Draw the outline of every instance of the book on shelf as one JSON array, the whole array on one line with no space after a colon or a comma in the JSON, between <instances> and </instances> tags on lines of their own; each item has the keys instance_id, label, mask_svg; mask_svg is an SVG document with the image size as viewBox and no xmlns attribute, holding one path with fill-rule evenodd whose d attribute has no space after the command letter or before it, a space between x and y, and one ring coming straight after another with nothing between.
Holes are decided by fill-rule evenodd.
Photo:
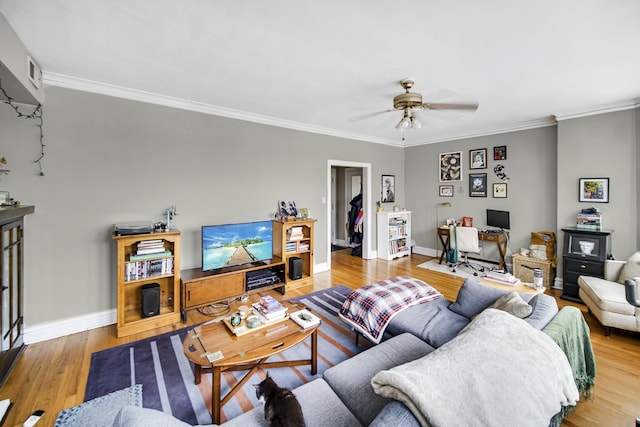
<instances>
[{"instance_id":1,"label":"book on shelf","mask_svg":"<svg viewBox=\"0 0 640 427\"><path fill-rule=\"evenodd\" d=\"M161 239L158 239L154 240L147 240L141 241L137 243L137 247L153 246L162 245L163 245L163 240Z\"/></svg>"},{"instance_id":2,"label":"book on shelf","mask_svg":"<svg viewBox=\"0 0 640 427\"><path fill-rule=\"evenodd\" d=\"M320 324L321 320L320 318L307 309L302 309L295 312L291 313L290 318L292 320L304 329L310 328Z\"/></svg>"},{"instance_id":3,"label":"book on shelf","mask_svg":"<svg viewBox=\"0 0 640 427\"><path fill-rule=\"evenodd\" d=\"M138 248L136 251L136 255L142 255L160 253L166 251L166 250L163 246L160 246L156 247L148 247Z\"/></svg>"},{"instance_id":4,"label":"book on shelf","mask_svg":"<svg viewBox=\"0 0 640 427\"><path fill-rule=\"evenodd\" d=\"M173 274L173 258L166 258L129 262L125 263L124 272L124 281L138 280L165 275Z\"/></svg>"},{"instance_id":5,"label":"book on shelf","mask_svg":"<svg viewBox=\"0 0 640 427\"><path fill-rule=\"evenodd\" d=\"M156 258L167 257L172 255L172 252L168 250L164 250L166 251L146 254L132 254L129 256L129 260L132 261L136 261Z\"/></svg>"},{"instance_id":6,"label":"book on shelf","mask_svg":"<svg viewBox=\"0 0 640 427\"><path fill-rule=\"evenodd\" d=\"M515 286L520 283L520 279L516 277L509 273L503 273L496 271L490 271L484 276L484 280L485 279L506 285Z\"/></svg>"},{"instance_id":7,"label":"book on shelf","mask_svg":"<svg viewBox=\"0 0 640 427\"><path fill-rule=\"evenodd\" d=\"M287 236L288 240L300 240L304 238L304 235L301 226L297 226L295 227L291 227L287 233Z\"/></svg>"}]
</instances>

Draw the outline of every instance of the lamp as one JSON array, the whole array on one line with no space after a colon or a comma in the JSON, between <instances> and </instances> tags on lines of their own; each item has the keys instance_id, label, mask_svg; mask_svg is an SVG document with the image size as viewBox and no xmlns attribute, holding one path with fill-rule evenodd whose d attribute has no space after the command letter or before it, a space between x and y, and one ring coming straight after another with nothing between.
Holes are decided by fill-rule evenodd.
<instances>
[{"instance_id":1,"label":"lamp","mask_svg":"<svg viewBox=\"0 0 640 427\"><path fill-rule=\"evenodd\" d=\"M402 131L409 129L419 129L422 127L422 123L417 117L413 116L412 112L410 108L405 108L402 119L398 123L395 128Z\"/></svg>"},{"instance_id":2,"label":"lamp","mask_svg":"<svg viewBox=\"0 0 640 427\"><path fill-rule=\"evenodd\" d=\"M439 213L439 209L441 206L444 207L452 207L452 203L448 202L441 202L443 203L438 203L436 206L436 258L439 258L440 254L438 253L439 249L439 241L440 239L438 234L438 230L440 226ZM443 248L444 251L447 248Z\"/></svg>"}]
</instances>

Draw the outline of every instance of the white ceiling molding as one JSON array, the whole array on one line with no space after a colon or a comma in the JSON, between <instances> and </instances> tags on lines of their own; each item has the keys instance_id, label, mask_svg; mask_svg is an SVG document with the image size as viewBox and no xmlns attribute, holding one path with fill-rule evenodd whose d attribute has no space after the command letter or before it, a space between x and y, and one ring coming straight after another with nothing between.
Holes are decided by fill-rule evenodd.
<instances>
[{"instance_id":1,"label":"white ceiling molding","mask_svg":"<svg viewBox=\"0 0 640 427\"><path fill-rule=\"evenodd\" d=\"M560 115L555 115L555 120L559 122L564 120L568 120L596 115L633 109L640 107L640 98L635 98L635 99L623 102L619 104L599 107L583 112L570 114Z\"/></svg>"},{"instance_id":2,"label":"white ceiling molding","mask_svg":"<svg viewBox=\"0 0 640 427\"><path fill-rule=\"evenodd\" d=\"M618 104L597 108L587 111L563 115L554 115L544 119L506 124L501 126L468 132L454 133L411 143L405 141L377 138L367 135L353 133L260 115L178 98L88 80L49 72L43 71L43 83L50 85L148 103L240 120L295 130L386 145L401 147L417 146L492 135L526 130L556 125L560 121L636 108L640 107L640 98Z\"/></svg>"},{"instance_id":3,"label":"white ceiling molding","mask_svg":"<svg viewBox=\"0 0 640 427\"><path fill-rule=\"evenodd\" d=\"M43 82L49 85L132 100L202 113L295 130L381 144L397 146L403 146L400 141L372 137L368 135L353 133L270 117L188 100L152 93L74 77L43 71Z\"/></svg>"}]
</instances>

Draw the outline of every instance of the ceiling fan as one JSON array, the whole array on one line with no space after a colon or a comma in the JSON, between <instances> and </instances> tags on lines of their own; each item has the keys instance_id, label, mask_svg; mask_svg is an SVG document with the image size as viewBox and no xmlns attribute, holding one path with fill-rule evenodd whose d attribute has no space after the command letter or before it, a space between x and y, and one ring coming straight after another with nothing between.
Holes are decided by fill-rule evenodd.
<instances>
[{"instance_id":1,"label":"ceiling fan","mask_svg":"<svg viewBox=\"0 0 640 427\"><path fill-rule=\"evenodd\" d=\"M400 130L417 129L422 128L422 123L414 112L417 110L454 110L472 112L478 109L478 103L447 103L423 102L422 94L410 91L414 84L413 79L407 78L400 81L400 85L405 89L405 93L395 96L393 100L393 110L387 111L403 111L403 116L395 127Z\"/></svg>"}]
</instances>

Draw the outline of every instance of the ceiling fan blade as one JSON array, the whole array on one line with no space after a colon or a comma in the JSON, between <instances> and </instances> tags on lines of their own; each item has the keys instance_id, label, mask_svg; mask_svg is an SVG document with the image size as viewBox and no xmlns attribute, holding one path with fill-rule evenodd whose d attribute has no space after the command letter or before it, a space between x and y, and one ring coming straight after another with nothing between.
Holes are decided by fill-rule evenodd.
<instances>
[{"instance_id":1,"label":"ceiling fan blade","mask_svg":"<svg viewBox=\"0 0 640 427\"><path fill-rule=\"evenodd\" d=\"M478 103L467 103L469 104L461 103L431 103L427 102L422 104L422 108L429 110L448 110L471 111L476 111L478 108Z\"/></svg>"},{"instance_id":2,"label":"ceiling fan blade","mask_svg":"<svg viewBox=\"0 0 640 427\"><path fill-rule=\"evenodd\" d=\"M382 110L364 114L348 118L348 119L351 123L356 122L373 118L383 114L385 114L392 111L397 111L392 109L391 110L387 109L388 110Z\"/></svg>"}]
</instances>

